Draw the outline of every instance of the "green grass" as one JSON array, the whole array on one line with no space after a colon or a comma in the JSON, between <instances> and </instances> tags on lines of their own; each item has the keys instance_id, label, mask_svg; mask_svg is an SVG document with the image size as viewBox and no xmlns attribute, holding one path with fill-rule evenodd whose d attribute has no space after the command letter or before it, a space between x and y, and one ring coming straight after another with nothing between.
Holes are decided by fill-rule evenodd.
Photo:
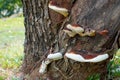
<instances>
[{"instance_id":1,"label":"green grass","mask_svg":"<svg viewBox=\"0 0 120 80\"><path fill-rule=\"evenodd\" d=\"M10 69L14 70L18 69L18 66L19 68L22 62L23 56L23 50L24 34L24 28L23 17L15 17L17 18L12 18L0 19L0 68L4 69L2 70ZM0 80L5 80L1 78L6 78L7 73L6 75L5 71L0 71Z\"/></svg>"},{"instance_id":2,"label":"green grass","mask_svg":"<svg viewBox=\"0 0 120 80\"><path fill-rule=\"evenodd\" d=\"M0 19L0 48L5 46L6 45L10 45L8 44L15 42L13 41L23 40L24 36L24 28L23 21L23 17L20 17L16 18L12 18L4 19Z\"/></svg>"},{"instance_id":3,"label":"green grass","mask_svg":"<svg viewBox=\"0 0 120 80\"><path fill-rule=\"evenodd\" d=\"M0 63L1 67L6 68L18 68L20 66L22 58L23 58L23 46L19 44L23 42L19 40L20 41L15 41L15 42L11 44L10 43L8 47L8 45L5 47L1 49L0 50Z\"/></svg>"}]
</instances>

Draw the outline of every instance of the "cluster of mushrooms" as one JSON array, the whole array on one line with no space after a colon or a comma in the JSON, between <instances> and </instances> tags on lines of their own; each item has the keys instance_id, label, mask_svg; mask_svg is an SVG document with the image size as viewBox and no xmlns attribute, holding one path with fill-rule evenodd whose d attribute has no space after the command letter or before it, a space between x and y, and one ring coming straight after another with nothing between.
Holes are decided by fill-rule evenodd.
<instances>
[{"instance_id":1,"label":"cluster of mushrooms","mask_svg":"<svg viewBox=\"0 0 120 80\"><path fill-rule=\"evenodd\" d=\"M99 32L94 31L96 30L90 29L86 29L82 28L82 26L71 24L67 24L65 28L62 30L67 34L68 34L69 37L73 37L78 34L78 35L82 37L85 36L95 36L96 33L99 33L101 35L106 35L108 32L108 30L104 30ZM107 59L109 56L106 52L106 54L101 54L97 55L89 54L87 56L80 54L78 54L74 51L69 51L65 53L64 57L80 62L100 62ZM61 52L59 52L55 53L49 54L45 60L43 60L39 70L39 73L44 74L46 71L48 63L49 64L53 61L58 60L63 58L63 56ZM65 8L59 7L54 5L52 1L50 1L48 7L58 13L64 16L65 17L69 16L68 15L68 10Z\"/></svg>"}]
</instances>

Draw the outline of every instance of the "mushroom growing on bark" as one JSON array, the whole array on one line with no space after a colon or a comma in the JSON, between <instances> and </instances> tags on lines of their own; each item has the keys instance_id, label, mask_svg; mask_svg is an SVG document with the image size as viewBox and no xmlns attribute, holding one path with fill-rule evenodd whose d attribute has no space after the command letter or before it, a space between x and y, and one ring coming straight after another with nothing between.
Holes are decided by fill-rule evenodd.
<instances>
[{"instance_id":1,"label":"mushroom growing on bark","mask_svg":"<svg viewBox=\"0 0 120 80\"><path fill-rule=\"evenodd\" d=\"M106 36L108 34L108 30L104 30L97 32L101 35Z\"/></svg>"},{"instance_id":2,"label":"mushroom growing on bark","mask_svg":"<svg viewBox=\"0 0 120 80\"><path fill-rule=\"evenodd\" d=\"M51 63L52 62L48 59L44 61L45 60L43 60L39 70L39 73L44 74L46 71L47 65Z\"/></svg>"},{"instance_id":3,"label":"mushroom growing on bark","mask_svg":"<svg viewBox=\"0 0 120 80\"><path fill-rule=\"evenodd\" d=\"M62 58L63 58L62 53L58 52L57 53L51 54L50 53L47 57L47 59L54 60L58 60Z\"/></svg>"},{"instance_id":4,"label":"mushroom growing on bark","mask_svg":"<svg viewBox=\"0 0 120 80\"><path fill-rule=\"evenodd\" d=\"M51 54L49 54L45 60L43 60L39 70L39 73L44 74L46 71L48 64L49 64L53 61L58 60L62 58L63 58L62 53L58 52L57 53Z\"/></svg>"},{"instance_id":5,"label":"mushroom growing on bark","mask_svg":"<svg viewBox=\"0 0 120 80\"><path fill-rule=\"evenodd\" d=\"M66 27L74 32L78 34L81 33L85 32L84 31L84 30L81 26L77 25L74 25L68 24Z\"/></svg>"},{"instance_id":6,"label":"mushroom growing on bark","mask_svg":"<svg viewBox=\"0 0 120 80\"><path fill-rule=\"evenodd\" d=\"M70 37L74 37L76 34L80 34L78 35L82 37L87 36L95 36L96 31L92 29L89 28L85 29L80 26L81 25L73 24L75 25L68 24L64 30L64 32L66 32Z\"/></svg>"},{"instance_id":7,"label":"mushroom growing on bark","mask_svg":"<svg viewBox=\"0 0 120 80\"><path fill-rule=\"evenodd\" d=\"M61 14L65 17L67 17L69 13L68 14L68 9L63 7L59 7L56 3L57 2L51 1L50 0L48 7L53 10Z\"/></svg>"},{"instance_id":8,"label":"mushroom growing on bark","mask_svg":"<svg viewBox=\"0 0 120 80\"><path fill-rule=\"evenodd\" d=\"M83 34L84 30L83 28L78 25L75 25L67 24L65 28L62 30L69 35L71 37L73 37L77 34Z\"/></svg>"},{"instance_id":9,"label":"mushroom growing on bark","mask_svg":"<svg viewBox=\"0 0 120 80\"><path fill-rule=\"evenodd\" d=\"M62 30L70 36L71 37L73 37L77 34L71 30L67 28L66 28Z\"/></svg>"},{"instance_id":10,"label":"mushroom growing on bark","mask_svg":"<svg viewBox=\"0 0 120 80\"><path fill-rule=\"evenodd\" d=\"M90 54L84 53L86 54L73 51L71 51L66 53L65 52L65 56L70 59L80 62L100 62L107 59L108 57L109 59L109 55L107 53L103 54Z\"/></svg>"},{"instance_id":11,"label":"mushroom growing on bark","mask_svg":"<svg viewBox=\"0 0 120 80\"><path fill-rule=\"evenodd\" d=\"M80 36L95 36L95 30L93 30L89 28L88 28L86 29L85 29L84 33L79 33Z\"/></svg>"}]
</instances>

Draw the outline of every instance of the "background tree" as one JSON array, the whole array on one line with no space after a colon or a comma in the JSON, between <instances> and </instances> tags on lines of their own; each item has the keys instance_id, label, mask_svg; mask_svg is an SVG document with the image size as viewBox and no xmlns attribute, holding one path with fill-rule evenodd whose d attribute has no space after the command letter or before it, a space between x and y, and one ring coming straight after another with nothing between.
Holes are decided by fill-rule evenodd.
<instances>
[{"instance_id":1,"label":"background tree","mask_svg":"<svg viewBox=\"0 0 120 80\"><path fill-rule=\"evenodd\" d=\"M114 54L115 49L117 49L116 44L117 41L119 36L120 24L120 0L51 0L52 2L48 0L22 0L25 20L25 38L24 49L25 55L23 64L22 68L22 72L26 75L29 75L29 80L45 79L46 80L48 79L53 80L86 80L88 76L99 73L101 77L101 80L105 80L106 79L107 69L107 65L110 61ZM48 66L46 70L48 70L43 74L39 74L39 70L43 61L47 58L49 54L53 53L57 53L55 52L59 52L63 54L63 56L67 53L74 52L74 54L78 54L84 57L87 62L83 61L84 62L75 61L74 59L70 59L66 56L63 58L59 60L52 61ZM109 55L107 59L103 61L97 62L89 62L89 59L93 58L100 55L104 54L106 53ZM50 2L52 6L53 5L62 8L62 7L68 10L68 13L65 9L63 13L59 12L61 11L56 11L48 8ZM82 32L82 29L79 35L76 31L76 33L73 31L75 27L72 27L71 31L67 26L68 24L73 26L77 26L79 25L83 30ZM71 32L76 34L74 35L75 34L69 35L70 31ZM94 33L90 35L91 32ZM69 14L68 16L66 15Z\"/></svg>"},{"instance_id":2,"label":"background tree","mask_svg":"<svg viewBox=\"0 0 120 80\"><path fill-rule=\"evenodd\" d=\"M21 0L0 0L0 18L5 17L11 16L11 15L19 12L22 7L22 5Z\"/></svg>"}]
</instances>

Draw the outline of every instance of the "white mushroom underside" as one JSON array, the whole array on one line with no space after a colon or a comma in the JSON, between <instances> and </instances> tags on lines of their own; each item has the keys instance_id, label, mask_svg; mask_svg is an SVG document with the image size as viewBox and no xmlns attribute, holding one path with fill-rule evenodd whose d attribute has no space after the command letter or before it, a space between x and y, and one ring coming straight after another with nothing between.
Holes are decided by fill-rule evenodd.
<instances>
[{"instance_id":1,"label":"white mushroom underside","mask_svg":"<svg viewBox=\"0 0 120 80\"><path fill-rule=\"evenodd\" d=\"M51 54L48 55L46 60L44 62L43 60L39 70L39 73L44 74L47 68L48 64L49 64L53 61L51 60L58 60L62 58L63 58L62 53L58 52L57 53Z\"/></svg>"},{"instance_id":2,"label":"white mushroom underside","mask_svg":"<svg viewBox=\"0 0 120 80\"><path fill-rule=\"evenodd\" d=\"M100 62L107 59L109 56L110 55L106 54L98 55L98 56L91 59L83 59L85 58L80 55L74 54L72 54L66 53L65 55L66 57L79 62Z\"/></svg>"},{"instance_id":3,"label":"white mushroom underside","mask_svg":"<svg viewBox=\"0 0 120 80\"><path fill-rule=\"evenodd\" d=\"M70 37L74 37L76 34L77 33L67 30L62 30L70 36Z\"/></svg>"},{"instance_id":4,"label":"white mushroom underside","mask_svg":"<svg viewBox=\"0 0 120 80\"><path fill-rule=\"evenodd\" d=\"M49 4L49 6L48 7L53 10L65 16L69 15L68 14L68 10L66 8L62 8L54 6Z\"/></svg>"},{"instance_id":5,"label":"white mushroom underside","mask_svg":"<svg viewBox=\"0 0 120 80\"><path fill-rule=\"evenodd\" d=\"M44 74L46 70L47 66L50 62L49 60L45 61L42 61L42 63L39 70L39 73Z\"/></svg>"},{"instance_id":6,"label":"white mushroom underside","mask_svg":"<svg viewBox=\"0 0 120 80\"><path fill-rule=\"evenodd\" d=\"M84 29L80 27L73 27L72 25L68 24L66 27L74 32L79 33L85 32L84 31Z\"/></svg>"},{"instance_id":7,"label":"white mushroom underside","mask_svg":"<svg viewBox=\"0 0 120 80\"><path fill-rule=\"evenodd\" d=\"M58 60L62 58L63 58L62 53L58 52L57 53L51 54L48 55L47 58L53 60Z\"/></svg>"}]
</instances>

